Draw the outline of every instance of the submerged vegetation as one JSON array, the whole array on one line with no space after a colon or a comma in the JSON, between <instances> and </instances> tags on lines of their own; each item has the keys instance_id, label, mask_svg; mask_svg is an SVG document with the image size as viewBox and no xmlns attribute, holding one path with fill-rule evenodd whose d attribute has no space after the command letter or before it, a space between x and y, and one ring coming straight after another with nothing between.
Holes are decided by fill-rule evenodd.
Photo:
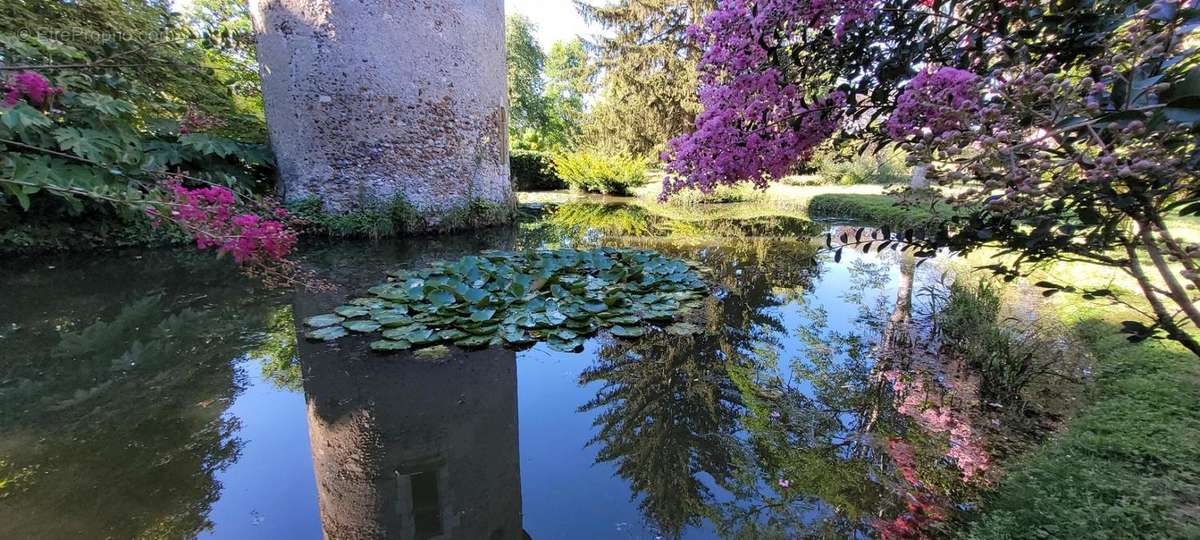
<instances>
[{"instance_id":1,"label":"submerged vegetation","mask_svg":"<svg viewBox=\"0 0 1200 540\"><path fill-rule=\"evenodd\" d=\"M523 347L544 339L555 350L568 351L579 349L587 338L603 328L618 337L642 337L647 322L670 322L699 307L705 285L690 265L667 258L651 251L607 249L587 251L561 250L518 253L485 252L478 256L469 256L452 263L439 262L424 270L390 272L390 282L370 288L371 297L354 299L331 314L306 318L309 340L332 341L354 333L374 334L381 331L384 339L370 344L377 351L409 350L447 342L466 348L493 346ZM692 323L677 322L666 328L673 335L689 335L701 330Z\"/></svg>"}]
</instances>

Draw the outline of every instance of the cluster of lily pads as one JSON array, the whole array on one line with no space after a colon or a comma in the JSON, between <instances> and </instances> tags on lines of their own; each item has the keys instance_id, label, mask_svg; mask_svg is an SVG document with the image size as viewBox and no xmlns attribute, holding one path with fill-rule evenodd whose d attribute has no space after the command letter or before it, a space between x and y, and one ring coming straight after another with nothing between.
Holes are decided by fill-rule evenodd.
<instances>
[{"instance_id":1,"label":"cluster of lily pads","mask_svg":"<svg viewBox=\"0 0 1200 540\"><path fill-rule=\"evenodd\" d=\"M696 324L675 321L702 305L706 287L693 265L648 250L601 248L585 251L566 249L533 251L518 253L488 251L452 262L440 261L422 270L389 272L389 281L369 289L369 296L353 299L330 314L306 318L308 340L333 341L353 333L368 334L380 333L383 338L370 344L376 351L398 351L452 343L465 349L499 346L522 348L542 340L559 351L577 351L588 337L605 328L614 336L632 338L644 335L648 323L663 323L671 334L690 335L702 330Z\"/></svg>"}]
</instances>

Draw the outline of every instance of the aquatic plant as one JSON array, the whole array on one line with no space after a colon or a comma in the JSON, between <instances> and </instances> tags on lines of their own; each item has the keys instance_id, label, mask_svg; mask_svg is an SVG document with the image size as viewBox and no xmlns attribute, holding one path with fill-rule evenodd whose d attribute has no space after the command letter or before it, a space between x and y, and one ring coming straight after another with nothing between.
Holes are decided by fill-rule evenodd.
<instances>
[{"instance_id":1,"label":"aquatic plant","mask_svg":"<svg viewBox=\"0 0 1200 540\"><path fill-rule=\"evenodd\" d=\"M588 337L605 328L614 336L630 338L644 335L648 322L671 323L700 306L706 287L695 266L646 250L603 248L584 252L570 249L532 251L520 253L487 251L452 262L439 261L424 269L389 272L389 281L369 289L370 296L357 298L327 314L306 318L308 340L333 341L354 333L383 335L370 346L376 351L397 351L449 343L465 348L496 346L522 347L544 339L555 350L572 351L579 349ZM671 334L688 335L701 331L699 326L676 321L665 328Z\"/></svg>"}]
</instances>

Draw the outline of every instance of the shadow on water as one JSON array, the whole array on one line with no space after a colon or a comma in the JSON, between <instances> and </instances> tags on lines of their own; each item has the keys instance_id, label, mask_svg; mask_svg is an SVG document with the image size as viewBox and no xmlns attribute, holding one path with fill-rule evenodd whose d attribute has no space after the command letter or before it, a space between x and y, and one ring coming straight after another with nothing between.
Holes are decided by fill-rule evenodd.
<instances>
[{"instance_id":1,"label":"shadow on water","mask_svg":"<svg viewBox=\"0 0 1200 540\"><path fill-rule=\"evenodd\" d=\"M333 293L283 295L261 291L202 255L151 253L130 257L22 261L6 267L0 300L0 537L447 538L861 537L937 530L953 520L951 509L972 501L988 480L987 435L964 410L979 407L961 367L930 361L927 321L941 271L897 253L850 254L838 265L819 252L818 225L784 216L688 221L665 216L636 205L580 203L526 209L520 225L453 237L315 246L304 253L304 264L339 286ZM642 246L703 264L712 288L702 307L704 332L687 338L654 331L638 341L596 336L576 355L539 345L525 351L458 351L439 357L373 354L362 337L331 344L296 342L297 322L337 306L398 267L415 268L488 249L603 246Z\"/></svg>"}]
</instances>

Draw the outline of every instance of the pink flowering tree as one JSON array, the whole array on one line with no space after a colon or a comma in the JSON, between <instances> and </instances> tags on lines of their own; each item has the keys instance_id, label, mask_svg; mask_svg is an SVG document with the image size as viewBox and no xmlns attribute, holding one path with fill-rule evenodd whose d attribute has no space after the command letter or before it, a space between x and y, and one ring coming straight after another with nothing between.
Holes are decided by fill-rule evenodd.
<instances>
[{"instance_id":1,"label":"pink flowering tree","mask_svg":"<svg viewBox=\"0 0 1200 540\"><path fill-rule=\"evenodd\" d=\"M693 132L669 143L663 198L688 188L709 192L717 186L748 182L762 188L808 158L817 144L832 138L901 145L915 163L928 164L933 182L960 188L947 201L953 210L918 229L858 242L878 246L915 245L922 254L941 246L964 251L984 245L1002 246L1015 260L990 268L1011 278L1052 260L1081 260L1119 268L1134 278L1145 301L1130 302L1107 290L1081 290L1068 284L1044 283L1048 294L1071 292L1122 302L1144 316L1124 324L1132 340L1168 337L1200 355L1200 344L1191 335L1200 322L1195 290L1200 286L1200 247L1183 241L1169 229L1171 214L1200 215L1198 124L1200 120L1200 60L1188 38L1200 23L1195 3L1161 0L1152 3L1102 2L1069 5L1031 0L943 1L724 0L692 33L704 48L699 95L704 108Z\"/></svg>"},{"instance_id":2,"label":"pink flowering tree","mask_svg":"<svg viewBox=\"0 0 1200 540\"><path fill-rule=\"evenodd\" d=\"M110 65L111 59L58 42L31 35L6 37L5 62L20 68L0 70L0 204L34 212L63 205L76 214L100 208L116 210L190 238L197 248L229 256L242 270L273 285L321 285L307 276L288 258L297 242L297 221L268 197L257 196L255 187L273 171L269 154L263 144L243 142L226 135L227 118L204 111L197 103L171 98L166 88L145 87L132 77L119 76L124 69ZM140 58L143 50L133 45L126 53ZM146 65L145 70L158 69L159 65Z\"/></svg>"}]
</instances>

